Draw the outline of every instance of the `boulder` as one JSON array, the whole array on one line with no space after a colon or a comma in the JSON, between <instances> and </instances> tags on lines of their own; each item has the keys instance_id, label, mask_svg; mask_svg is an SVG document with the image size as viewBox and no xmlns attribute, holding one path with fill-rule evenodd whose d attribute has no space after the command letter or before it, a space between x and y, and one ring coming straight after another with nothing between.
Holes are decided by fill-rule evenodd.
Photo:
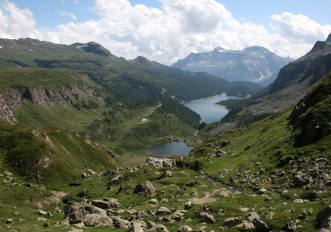
<instances>
[{"instance_id":1,"label":"boulder","mask_svg":"<svg viewBox=\"0 0 331 232\"><path fill-rule=\"evenodd\" d=\"M176 231L179 232L191 232L194 230L192 228L186 225L182 226Z\"/></svg>"},{"instance_id":2,"label":"boulder","mask_svg":"<svg viewBox=\"0 0 331 232\"><path fill-rule=\"evenodd\" d=\"M171 214L171 210L166 207L162 207L160 208L156 211L155 215L166 215Z\"/></svg>"},{"instance_id":3,"label":"boulder","mask_svg":"<svg viewBox=\"0 0 331 232\"><path fill-rule=\"evenodd\" d=\"M238 225L242 223L242 220L241 219L237 217L232 217L234 218L226 218L224 221L223 225L227 227L233 227Z\"/></svg>"},{"instance_id":4,"label":"boulder","mask_svg":"<svg viewBox=\"0 0 331 232\"><path fill-rule=\"evenodd\" d=\"M241 231L251 231L255 230L255 227L253 223L248 221L243 221L243 222L235 226L235 228L239 229Z\"/></svg>"},{"instance_id":5,"label":"boulder","mask_svg":"<svg viewBox=\"0 0 331 232\"><path fill-rule=\"evenodd\" d=\"M210 214L206 212L202 212L201 211L200 216L203 220L205 222L209 224L214 224L216 221L213 215Z\"/></svg>"},{"instance_id":6,"label":"boulder","mask_svg":"<svg viewBox=\"0 0 331 232\"><path fill-rule=\"evenodd\" d=\"M329 206L317 213L316 219L317 225L319 229L331 230L331 206Z\"/></svg>"},{"instance_id":7,"label":"boulder","mask_svg":"<svg viewBox=\"0 0 331 232\"><path fill-rule=\"evenodd\" d=\"M164 171L159 177L159 179L167 178L171 178L173 175L172 171L168 170L164 170Z\"/></svg>"},{"instance_id":8,"label":"boulder","mask_svg":"<svg viewBox=\"0 0 331 232\"><path fill-rule=\"evenodd\" d=\"M184 220L187 212L186 210L178 210L174 212L171 217L175 220L178 221Z\"/></svg>"},{"instance_id":9,"label":"boulder","mask_svg":"<svg viewBox=\"0 0 331 232\"><path fill-rule=\"evenodd\" d=\"M117 207L119 206L119 203L117 199L111 198L106 198L103 200L94 200L92 201L92 205L102 209L118 208Z\"/></svg>"},{"instance_id":10,"label":"boulder","mask_svg":"<svg viewBox=\"0 0 331 232\"><path fill-rule=\"evenodd\" d=\"M65 221L67 221L69 225L70 224L74 224L85 223L85 219L86 219L88 214L89 215L91 214L95 215L95 218L99 218L101 222L102 221L106 222L105 218L101 220L99 217L107 217L107 214L105 210L99 208L92 205L86 204L87 203L69 202L65 207L64 214L65 212ZM90 222L94 218L90 216L88 218Z\"/></svg>"},{"instance_id":11,"label":"boulder","mask_svg":"<svg viewBox=\"0 0 331 232\"><path fill-rule=\"evenodd\" d=\"M119 217L112 217L113 221L115 227L119 228L123 228L128 229L131 227L131 222L128 221Z\"/></svg>"},{"instance_id":12,"label":"boulder","mask_svg":"<svg viewBox=\"0 0 331 232\"><path fill-rule=\"evenodd\" d=\"M156 168L169 168L176 167L176 161L175 159L165 158L159 158L149 157L148 159L147 157L146 163Z\"/></svg>"},{"instance_id":13,"label":"boulder","mask_svg":"<svg viewBox=\"0 0 331 232\"><path fill-rule=\"evenodd\" d=\"M156 205L159 203L158 200L153 198L154 199L149 200L148 203Z\"/></svg>"},{"instance_id":14,"label":"boulder","mask_svg":"<svg viewBox=\"0 0 331 232\"><path fill-rule=\"evenodd\" d=\"M84 220L84 225L88 227L102 226L105 227L111 227L113 226L113 222L111 218L107 216L98 214L87 214Z\"/></svg>"},{"instance_id":15,"label":"boulder","mask_svg":"<svg viewBox=\"0 0 331 232\"><path fill-rule=\"evenodd\" d=\"M187 209L191 209L194 205L195 204L191 201L189 201L185 203L184 207L187 211Z\"/></svg>"},{"instance_id":16,"label":"boulder","mask_svg":"<svg viewBox=\"0 0 331 232\"><path fill-rule=\"evenodd\" d=\"M124 178L124 176L120 174L121 175L118 175L112 178L110 181L111 184L116 184L123 180Z\"/></svg>"},{"instance_id":17,"label":"boulder","mask_svg":"<svg viewBox=\"0 0 331 232\"><path fill-rule=\"evenodd\" d=\"M270 231L270 230L266 223L259 219L256 219L252 221L252 222L254 226L254 231L259 232L266 232Z\"/></svg>"},{"instance_id":18,"label":"boulder","mask_svg":"<svg viewBox=\"0 0 331 232\"><path fill-rule=\"evenodd\" d=\"M38 214L43 216L47 216L48 213L47 212L42 210L38 210Z\"/></svg>"},{"instance_id":19,"label":"boulder","mask_svg":"<svg viewBox=\"0 0 331 232\"><path fill-rule=\"evenodd\" d=\"M282 229L284 231L288 232L292 232L297 231L298 227L296 223L292 222L290 222L286 224Z\"/></svg>"},{"instance_id":20,"label":"boulder","mask_svg":"<svg viewBox=\"0 0 331 232\"><path fill-rule=\"evenodd\" d=\"M156 190L150 181L147 181L143 183L140 183L137 185L136 186L133 192L133 193L147 195L154 195L156 191Z\"/></svg>"},{"instance_id":21,"label":"boulder","mask_svg":"<svg viewBox=\"0 0 331 232\"><path fill-rule=\"evenodd\" d=\"M129 232L144 232L145 230L144 228L147 226L145 225L144 224L140 222L136 222L134 221L133 223L132 221L129 229Z\"/></svg>"}]
</instances>

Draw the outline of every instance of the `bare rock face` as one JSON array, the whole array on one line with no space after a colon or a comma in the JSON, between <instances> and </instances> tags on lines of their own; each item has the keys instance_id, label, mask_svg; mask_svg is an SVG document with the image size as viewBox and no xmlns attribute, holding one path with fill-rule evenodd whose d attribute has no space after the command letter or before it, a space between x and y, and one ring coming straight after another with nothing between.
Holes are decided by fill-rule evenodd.
<instances>
[{"instance_id":1,"label":"bare rock face","mask_svg":"<svg viewBox=\"0 0 331 232\"><path fill-rule=\"evenodd\" d=\"M14 124L18 123L17 119L16 119L11 110L8 106L7 102L4 97L0 94L0 118L3 119L8 122L12 124Z\"/></svg>"},{"instance_id":2,"label":"bare rock face","mask_svg":"<svg viewBox=\"0 0 331 232\"><path fill-rule=\"evenodd\" d=\"M93 88L77 86L74 85L61 88L54 88L54 89L42 87L22 87L8 88L4 90L0 93L0 117L8 122L13 124L17 123L17 119L13 115L12 111L18 109L28 103L32 103L34 105L49 107L56 105L72 105L76 102L83 99L93 99L93 101L103 104L103 100L95 95Z\"/></svg>"},{"instance_id":3,"label":"bare rock face","mask_svg":"<svg viewBox=\"0 0 331 232\"><path fill-rule=\"evenodd\" d=\"M165 158L157 158L149 157L148 159L147 157L146 163L156 168L169 168L176 167L176 161L175 159Z\"/></svg>"},{"instance_id":4,"label":"bare rock face","mask_svg":"<svg viewBox=\"0 0 331 232\"><path fill-rule=\"evenodd\" d=\"M147 181L143 183L139 183L135 188L133 192L134 193L146 195L154 195L156 191L155 187L154 187L150 181Z\"/></svg>"}]
</instances>

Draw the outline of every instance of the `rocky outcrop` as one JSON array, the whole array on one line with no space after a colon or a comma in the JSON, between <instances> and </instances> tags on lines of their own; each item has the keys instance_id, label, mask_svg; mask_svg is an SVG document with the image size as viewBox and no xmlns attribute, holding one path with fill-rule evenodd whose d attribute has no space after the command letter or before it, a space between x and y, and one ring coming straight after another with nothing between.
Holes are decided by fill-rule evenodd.
<instances>
[{"instance_id":1,"label":"rocky outcrop","mask_svg":"<svg viewBox=\"0 0 331 232\"><path fill-rule=\"evenodd\" d=\"M147 181L143 183L139 183L138 186L137 184L133 192L134 193L136 193L146 195L154 195L156 193L156 189L155 188L150 181Z\"/></svg>"},{"instance_id":2,"label":"rocky outcrop","mask_svg":"<svg viewBox=\"0 0 331 232\"><path fill-rule=\"evenodd\" d=\"M5 89L0 92L0 118L1 118L10 123L17 123L17 120L14 116L12 112L27 104L31 103L38 106L51 107L55 105L74 105L79 102L85 99L95 102L99 104L103 104L103 100L94 94L94 89L86 85L83 87L76 85L72 85L74 86L70 86L59 88L47 88L39 86L40 87L21 87L9 88Z\"/></svg>"},{"instance_id":3,"label":"rocky outcrop","mask_svg":"<svg viewBox=\"0 0 331 232\"><path fill-rule=\"evenodd\" d=\"M113 222L111 218L107 216L107 212L104 210L89 204L83 203L74 202L66 205L65 210L65 219L64 223L70 225L76 225L78 224L82 226L102 226L111 227L113 226Z\"/></svg>"},{"instance_id":4,"label":"rocky outcrop","mask_svg":"<svg viewBox=\"0 0 331 232\"><path fill-rule=\"evenodd\" d=\"M157 158L149 157L148 159L147 157L146 163L156 168L169 168L176 167L176 161L175 159L167 158Z\"/></svg>"},{"instance_id":5,"label":"rocky outcrop","mask_svg":"<svg viewBox=\"0 0 331 232\"><path fill-rule=\"evenodd\" d=\"M8 106L7 102L4 97L0 93L0 118L1 118L8 122L12 124L16 124L18 122L14 115L13 114L11 110Z\"/></svg>"}]
</instances>

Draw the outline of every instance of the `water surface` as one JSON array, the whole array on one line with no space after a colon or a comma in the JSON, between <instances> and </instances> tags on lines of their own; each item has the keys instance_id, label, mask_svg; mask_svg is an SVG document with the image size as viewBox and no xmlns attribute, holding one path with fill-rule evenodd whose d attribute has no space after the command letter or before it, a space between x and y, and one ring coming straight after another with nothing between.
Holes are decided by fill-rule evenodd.
<instances>
[{"instance_id":1,"label":"water surface","mask_svg":"<svg viewBox=\"0 0 331 232\"><path fill-rule=\"evenodd\" d=\"M228 114L229 110L224 107L220 105L216 105L216 103L225 100L232 98L232 97L227 96L224 92L224 94L218 95L212 97L201 99L196 100L185 103L183 104L187 107L199 114L203 122L210 123L219 121Z\"/></svg>"},{"instance_id":2,"label":"water surface","mask_svg":"<svg viewBox=\"0 0 331 232\"><path fill-rule=\"evenodd\" d=\"M192 147L188 146L186 143L182 142L173 141L169 141L152 147L147 149L147 153L156 156L168 157L171 156L185 156L189 154L192 149Z\"/></svg>"}]
</instances>

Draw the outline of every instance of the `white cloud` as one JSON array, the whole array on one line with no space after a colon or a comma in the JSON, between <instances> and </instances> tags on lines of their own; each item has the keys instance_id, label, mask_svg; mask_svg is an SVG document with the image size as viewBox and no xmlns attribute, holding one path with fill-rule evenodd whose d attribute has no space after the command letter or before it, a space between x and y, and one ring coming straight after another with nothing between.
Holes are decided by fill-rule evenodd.
<instances>
[{"instance_id":1,"label":"white cloud","mask_svg":"<svg viewBox=\"0 0 331 232\"><path fill-rule=\"evenodd\" d=\"M77 19L77 17L73 13L65 11L55 11L55 13L62 17L67 17L71 19L72 20L76 21Z\"/></svg>"},{"instance_id":2,"label":"white cloud","mask_svg":"<svg viewBox=\"0 0 331 232\"><path fill-rule=\"evenodd\" d=\"M271 16L270 28L250 23L242 23L238 20L220 3L215 0L160 0L162 7L158 9L139 4L133 5L127 0L95 0L94 10L100 19L77 23L73 22L66 24L60 25L53 29L37 29L31 11L17 8L12 2L4 1L0 8L0 37L24 37L28 36L58 43L67 43L96 41L108 48L114 54L130 59L142 55L166 64L170 64L192 52L208 51L219 46L229 49L240 49L250 46L257 45L264 46L281 55L296 58L306 53L313 45L316 40L324 40L331 29L331 25L321 25L303 15L296 15L286 12L282 14ZM11 28L11 22L15 22L16 26ZM16 15L20 15L20 20L16 20Z\"/></svg>"},{"instance_id":3,"label":"white cloud","mask_svg":"<svg viewBox=\"0 0 331 232\"><path fill-rule=\"evenodd\" d=\"M288 12L285 12L279 15L272 15L274 31L280 35L301 41L307 42L308 43L312 43L322 38L326 38L331 31L331 25L321 25L313 20L302 14L295 15Z\"/></svg>"},{"instance_id":4,"label":"white cloud","mask_svg":"<svg viewBox=\"0 0 331 232\"><path fill-rule=\"evenodd\" d=\"M34 19L33 15L31 11L26 9L19 9L16 5L12 3L7 0L5 0L0 3L0 38L16 38L34 36L36 23Z\"/></svg>"}]
</instances>

